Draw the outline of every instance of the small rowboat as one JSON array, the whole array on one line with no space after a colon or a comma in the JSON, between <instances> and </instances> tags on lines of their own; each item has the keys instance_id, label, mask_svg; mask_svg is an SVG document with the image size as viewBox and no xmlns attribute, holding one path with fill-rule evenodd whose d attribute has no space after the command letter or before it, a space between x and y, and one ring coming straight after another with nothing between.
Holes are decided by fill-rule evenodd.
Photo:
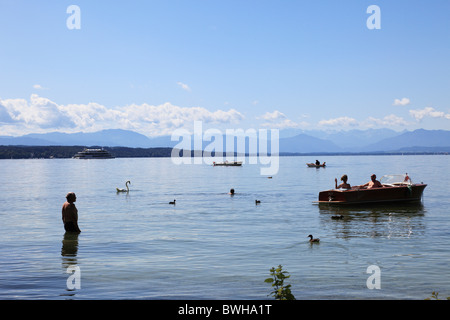
<instances>
[{"instance_id":1,"label":"small rowboat","mask_svg":"<svg viewBox=\"0 0 450 320\"><path fill-rule=\"evenodd\" d=\"M314 167L318 168L320 167L324 167L326 166L325 161L323 164L307 163L307 166L310 167Z\"/></svg>"},{"instance_id":2,"label":"small rowboat","mask_svg":"<svg viewBox=\"0 0 450 320\"><path fill-rule=\"evenodd\" d=\"M213 166L242 166L242 161L234 161L230 162L226 161L224 162L213 162Z\"/></svg>"}]
</instances>

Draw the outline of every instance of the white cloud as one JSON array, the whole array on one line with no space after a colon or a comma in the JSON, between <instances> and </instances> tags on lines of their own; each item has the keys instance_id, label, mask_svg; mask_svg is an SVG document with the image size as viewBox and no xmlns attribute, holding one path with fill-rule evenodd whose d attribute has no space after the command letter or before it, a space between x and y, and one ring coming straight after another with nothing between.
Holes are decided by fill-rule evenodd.
<instances>
[{"instance_id":1,"label":"white cloud","mask_svg":"<svg viewBox=\"0 0 450 320\"><path fill-rule=\"evenodd\" d=\"M362 128L381 127L400 127L409 125L412 123L409 123L401 117L391 114L381 118L369 117L365 120L359 121L353 118L345 116L332 119L318 121L320 126L335 127L345 128L348 127L358 127Z\"/></svg>"},{"instance_id":2,"label":"white cloud","mask_svg":"<svg viewBox=\"0 0 450 320\"><path fill-rule=\"evenodd\" d=\"M272 112L267 112L261 116L257 117L257 119L261 119L267 121L261 124L262 127L275 128L281 129L290 128L297 128L301 126L301 125L305 125L305 123L300 124L289 119L287 117L285 114L277 110L276 110Z\"/></svg>"},{"instance_id":3,"label":"white cloud","mask_svg":"<svg viewBox=\"0 0 450 320\"><path fill-rule=\"evenodd\" d=\"M186 84L181 82L177 82L178 85L184 90L190 92L191 90L191 88Z\"/></svg>"},{"instance_id":4,"label":"white cloud","mask_svg":"<svg viewBox=\"0 0 450 320\"><path fill-rule=\"evenodd\" d=\"M123 119L127 116L124 113L114 109L108 109L104 106L96 103L89 103L87 104L69 104L61 107L64 111L73 121L77 130L86 131L96 131L104 129L114 128L114 123L117 122L117 126L124 129L124 124Z\"/></svg>"},{"instance_id":5,"label":"white cloud","mask_svg":"<svg viewBox=\"0 0 450 320\"><path fill-rule=\"evenodd\" d=\"M68 115L64 112L62 107L46 98L42 98L35 94L32 94L29 102L23 99L11 99L3 100L0 102L5 108L13 122L22 124L28 127L43 128L52 128L73 127L74 124Z\"/></svg>"},{"instance_id":6,"label":"white cloud","mask_svg":"<svg viewBox=\"0 0 450 320\"><path fill-rule=\"evenodd\" d=\"M123 114L122 118L116 119L115 124L121 120L125 128L132 129L147 135L166 135L171 134L173 130L183 127L190 127L196 121L201 121L205 123L214 123L218 124L229 123L236 123L245 118L242 114L234 109L231 109L227 111L219 110L212 112L204 108L198 107L193 107L189 108L176 106L169 103L165 103L157 106L147 104L137 105L131 105L124 107L121 111Z\"/></svg>"},{"instance_id":7,"label":"white cloud","mask_svg":"<svg viewBox=\"0 0 450 320\"><path fill-rule=\"evenodd\" d=\"M441 118L449 119L450 121L450 113L446 113L441 111L438 111L431 107L425 107L424 109L418 110L409 110L410 115L416 119L417 121L421 121L424 117Z\"/></svg>"},{"instance_id":8,"label":"white cloud","mask_svg":"<svg viewBox=\"0 0 450 320\"><path fill-rule=\"evenodd\" d=\"M410 104L410 99L408 98L403 98L401 99L395 99L393 105L396 106L405 106L409 104Z\"/></svg>"},{"instance_id":9,"label":"white cloud","mask_svg":"<svg viewBox=\"0 0 450 320\"><path fill-rule=\"evenodd\" d=\"M257 119L263 119L269 121L273 121L281 119L287 119L286 115L283 113L277 110L276 110L271 113L270 112L266 112L264 115L257 117Z\"/></svg>"},{"instance_id":10,"label":"white cloud","mask_svg":"<svg viewBox=\"0 0 450 320\"><path fill-rule=\"evenodd\" d=\"M357 126L358 124L358 122L353 118L349 118L351 117L343 116L345 117L340 117L332 119L324 120L319 121L319 125L322 126L331 126L331 127L335 126L342 127Z\"/></svg>"},{"instance_id":11,"label":"white cloud","mask_svg":"<svg viewBox=\"0 0 450 320\"><path fill-rule=\"evenodd\" d=\"M33 87L33 89L40 90L47 90L50 88L44 87L43 86L39 84L35 84L31 87Z\"/></svg>"},{"instance_id":12,"label":"white cloud","mask_svg":"<svg viewBox=\"0 0 450 320\"><path fill-rule=\"evenodd\" d=\"M391 114L381 119L370 117L365 121L365 124L370 127L373 126L391 127L394 126L406 126L410 124L405 120L403 118L393 114Z\"/></svg>"},{"instance_id":13,"label":"white cloud","mask_svg":"<svg viewBox=\"0 0 450 320\"><path fill-rule=\"evenodd\" d=\"M16 99L0 100L0 121L3 134L7 128L9 133L22 134L55 130L66 132L90 132L105 129L119 128L133 130L149 136L170 135L174 129L182 127L190 127L197 120L206 123L222 124L227 123L237 123L246 117L235 109L226 110L218 110L213 112L201 107L181 107L166 103L156 106L147 104L135 105L129 105L122 107L109 108L97 103L60 105L33 93L28 101L24 99ZM7 123L8 128L4 127Z\"/></svg>"},{"instance_id":14,"label":"white cloud","mask_svg":"<svg viewBox=\"0 0 450 320\"><path fill-rule=\"evenodd\" d=\"M0 99L0 124L11 123L15 122L14 121L9 113L7 108L6 107L2 105L1 100Z\"/></svg>"}]
</instances>

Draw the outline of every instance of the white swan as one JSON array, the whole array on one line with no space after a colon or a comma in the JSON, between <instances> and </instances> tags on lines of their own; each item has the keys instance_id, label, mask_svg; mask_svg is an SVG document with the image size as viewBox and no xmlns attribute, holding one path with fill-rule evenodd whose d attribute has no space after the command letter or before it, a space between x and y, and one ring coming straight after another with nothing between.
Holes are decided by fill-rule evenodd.
<instances>
[{"instance_id":1,"label":"white swan","mask_svg":"<svg viewBox=\"0 0 450 320\"><path fill-rule=\"evenodd\" d=\"M119 192L129 192L129 189L128 184L132 184L131 183L130 181L126 181L125 186L126 184L126 189L122 189L116 188L116 191Z\"/></svg>"}]
</instances>

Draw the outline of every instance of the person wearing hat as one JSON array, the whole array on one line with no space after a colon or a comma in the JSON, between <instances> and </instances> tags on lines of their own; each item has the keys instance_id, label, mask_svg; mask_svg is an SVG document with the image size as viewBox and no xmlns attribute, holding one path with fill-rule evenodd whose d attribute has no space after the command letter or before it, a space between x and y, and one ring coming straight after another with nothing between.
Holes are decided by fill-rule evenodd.
<instances>
[{"instance_id":1,"label":"person wearing hat","mask_svg":"<svg viewBox=\"0 0 450 320\"><path fill-rule=\"evenodd\" d=\"M78 211L74 203L76 201L76 197L75 193L71 192L69 192L66 196L67 201L63 204L62 211L62 221L63 221L66 232L74 232L79 233L82 231L79 229L78 222Z\"/></svg>"}]
</instances>

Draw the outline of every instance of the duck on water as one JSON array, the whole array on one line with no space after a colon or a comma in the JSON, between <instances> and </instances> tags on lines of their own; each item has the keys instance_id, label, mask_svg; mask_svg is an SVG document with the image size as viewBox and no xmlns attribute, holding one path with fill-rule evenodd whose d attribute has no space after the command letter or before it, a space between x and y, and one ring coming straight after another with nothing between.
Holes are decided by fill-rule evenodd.
<instances>
[{"instance_id":1,"label":"duck on water","mask_svg":"<svg viewBox=\"0 0 450 320\"><path fill-rule=\"evenodd\" d=\"M309 242L312 243L319 243L320 241L320 239L318 238L313 238L313 236L311 234L307 236L310 238Z\"/></svg>"}]
</instances>

